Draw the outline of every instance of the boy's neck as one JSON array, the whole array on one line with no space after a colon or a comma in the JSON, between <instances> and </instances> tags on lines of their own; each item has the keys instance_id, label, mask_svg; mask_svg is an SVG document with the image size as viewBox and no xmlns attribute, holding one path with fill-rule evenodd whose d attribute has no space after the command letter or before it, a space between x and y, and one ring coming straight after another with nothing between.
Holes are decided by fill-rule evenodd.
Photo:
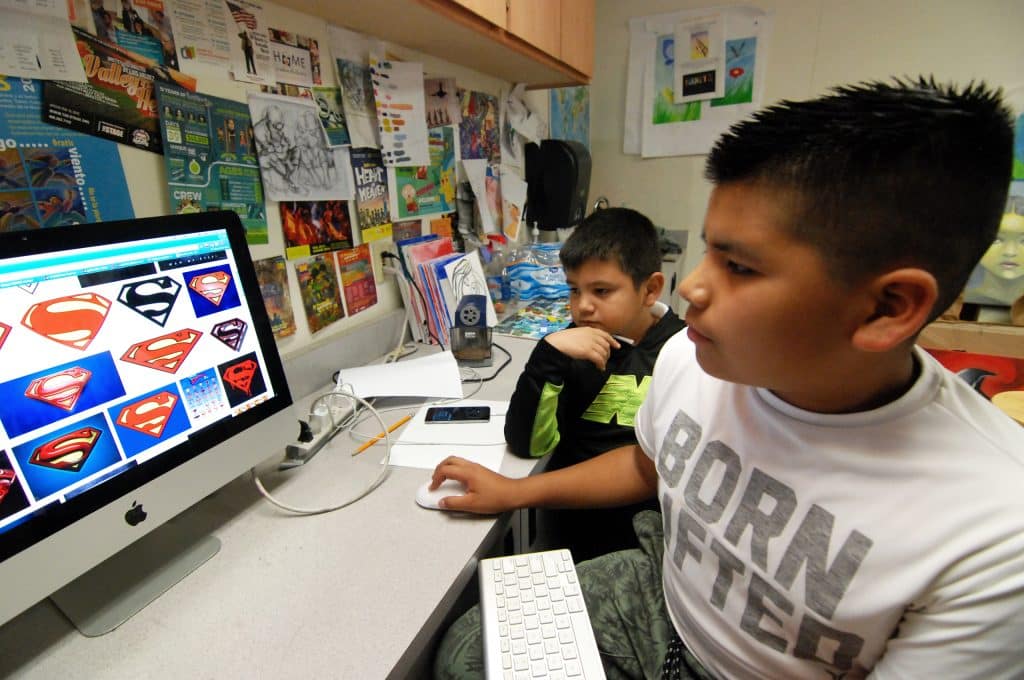
<instances>
[{"instance_id":1,"label":"boy's neck","mask_svg":"<svg viewBox=\"0 0 1024 680\"><path fill-rule=\"evenodd\" d=\"M657 301L644 310L648 313L641 317L638 323L628 330L628 335L622 334L629 339L633 345L639 344L650 330L660 321L669 308L663 302Z\"/></svg>"},{"instance_id":2,"label":"boy's neck","mask_svg":"<svg viewBox=\"0 0 1024 680\"><path fill-rule=\"evenodd\" d=\"M897 400L910 390L920 375L921 367L912 350L906 353L869 357L867 364L845 374L831 373L826 379L830 382L813 387L806 393L772 391L777 397L798 408L811 412L835 414L865 412L878 408Z\"/></svg>"}]
</instances>

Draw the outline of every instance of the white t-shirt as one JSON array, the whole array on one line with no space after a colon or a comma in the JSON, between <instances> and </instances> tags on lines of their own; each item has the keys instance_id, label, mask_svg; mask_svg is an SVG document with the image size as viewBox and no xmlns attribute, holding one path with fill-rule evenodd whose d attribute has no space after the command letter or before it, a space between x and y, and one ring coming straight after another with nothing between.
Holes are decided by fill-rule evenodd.
<instances>
[{"instance_id":1,"label":"white t-shirt","mask_svg":"<svg viewBox=\"0 0 1024 680\"><path fill-rule=\"evenodd\" d=\"M683 641L711 672L726 678L864 678L985 678L1024 677L1024 430L922 350L915 351L923 370L913 388L896 401L867 412L834 415L807 412L783 402L768 391L718 380L701 371L685 332L667 341L655 366L651 387L635 421L639 443L656 464L665 526L664 588L668 610Z\"/></svg>"}]
</instances>

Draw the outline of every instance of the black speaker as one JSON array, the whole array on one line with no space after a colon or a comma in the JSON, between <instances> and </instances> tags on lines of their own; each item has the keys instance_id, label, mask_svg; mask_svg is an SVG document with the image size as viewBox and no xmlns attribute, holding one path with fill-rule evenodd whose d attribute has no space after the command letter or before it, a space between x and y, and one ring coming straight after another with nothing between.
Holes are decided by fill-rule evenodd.
<instances>
[{"instance_id":1,"label":"black speaker","mask_svg":"<svg viewBox=\"0 0 1024 680\"><path fill-rule=\"evenodd\" d=\"M576 226L585 216L591 171L591 157L586 147L575 141L544 139L538 147L528 144L525 151L525 176L528 183L527 204L528 223L536 222L541 230L551 230Z\"/></svg>"}]
</instances>

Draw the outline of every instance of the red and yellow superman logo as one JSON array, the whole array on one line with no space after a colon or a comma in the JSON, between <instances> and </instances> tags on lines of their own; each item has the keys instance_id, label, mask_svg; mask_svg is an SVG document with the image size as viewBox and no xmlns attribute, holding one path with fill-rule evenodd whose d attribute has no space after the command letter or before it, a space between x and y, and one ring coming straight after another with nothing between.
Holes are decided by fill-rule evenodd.
<instances>
[{"instance_id":1,"label":"red and yellow superman logo","mask_svg":"<svg viewBox=\"0 0 1024 680\"><path fill-rule=\"evenodd\" d=\"M91 427L87 427L66 433L47 442L35 449L29 459L29 463L53 469L72 471L76 472L80 470L92 452L101 434L101 430Z\"/></svg>"},{"instance_id":2,"label":"red and yellow superman logo","mask_svg":"<svg viewBox=\"0 0 1024 680\"><path fill-rule=\"evenodd\" d=\"M178 402L178 398L175 394L165 391L148 397L123 408L117 418L117 424L151 436L159 438L170 418L174 408Z\"/></svg>"},{"instance_id":3,"label":"red and yellow superman logo","mask_svg":"<svg viewBox=\"0 0 1024 680\"><path fill-rule=\"evenodd\" d=\"M170 373L176 373L189 354L195 347L202 333L192 329L188 328L156 337L132 345L120 359L124 361Z\"/></svg>"},{"instance_id":4,"label":"red and yellow superman logo","mask_svg":"<svg viewBox=\"0 0 1024 680\"><path fill-rule=\"evenodd\" d=\"M25 392L25 396L53 405L68 411L73 410L75 404L83 392L92 375L92 371L76 366L55 373L32 380Z\"/></svg>"},{"instance_id":5,"label":"red and yellow superman logo","mask_svg":"<svg viewBox=\"0 0 1024 680\"><path fill-rule=\"evenodd\" d=\"M105 320L111 305L110 301L94 293L89 292L52 299L32 305L22 318L22 325L58 343L84 351L98 334Z\"/></svg>"},{"instance_id":6,"label":"red and yellow superman logo","mask_svg":"<svg viewBox=\"0 0 1024 680\"><path fill-rule=\"evenodd\" d=\"M232 277L225 271L212 271L193 277L189 282L188 287L215 305L219 306L230 283Z\"/></svg>"}]
</instances>

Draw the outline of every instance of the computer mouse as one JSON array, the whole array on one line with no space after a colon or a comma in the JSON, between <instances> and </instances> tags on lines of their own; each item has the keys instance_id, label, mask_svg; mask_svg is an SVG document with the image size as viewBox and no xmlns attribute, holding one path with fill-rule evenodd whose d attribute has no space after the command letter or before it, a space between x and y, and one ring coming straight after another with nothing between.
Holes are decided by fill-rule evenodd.
<instances>
[{"instance_id":1,"label":"computer mouse","mask_svg":"<svg viewBox=\"0 0 1024 680\"><path fill-rule=\"evenodd\" d=\"M451 496L462 496L465 492L465 487L460 481L449 479L445 480L439 485L437 489L431 490L429 488L431 480L429 480L418 488L415 499L418 505L430 509L441 509L438 504L441 499Z\"/></svg>"}]
</instances>

